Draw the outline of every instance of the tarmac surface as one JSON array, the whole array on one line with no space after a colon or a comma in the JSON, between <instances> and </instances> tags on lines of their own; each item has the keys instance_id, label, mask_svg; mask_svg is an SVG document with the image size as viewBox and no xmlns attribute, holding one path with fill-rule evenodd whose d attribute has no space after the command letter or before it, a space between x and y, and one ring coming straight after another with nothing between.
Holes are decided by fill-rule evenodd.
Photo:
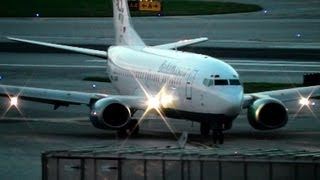
<instances>
[{"instance_id":1,"label":"tarmac surface","mask_svg":"<svg viewBox=\"0 0 320 180\"><path fill-rule=\"evenodd\" d=\"M283 129L268 131L259 131L252 128L247 121L245 111L235 120L233 128L225 133L225 145L213 146L211 137L202 137L199 132L199 124L183 120L167 119L173 131L157 116L149 116L142 123L140 136L127 139L119 138L114 131L105 131L94 128L88 120L89 109L85 106L78 106L62 107L57 110L52 110L54 106L43 104L20 101L19 108L9 108L8 98L1 98L0 141L0 156L2 160L0 164L0 178L5 179L41 179L41 164L40 155L43 151L59 149L71 149L81 146L118 145L137 145L147 147L157 147L178 146L177 140L183 131L187 131L189 135L187 147L200 148L217 148L234 149L246 147L255 148L306 150L320 150L320 144L318 140L320 136L320 101L310 108L304 107L300 109L296 101L288 104L290 121ZM5 84L80 91L113 94L117 93L110 83L99 83L81 80L85 77L103 76L105 71L105 63L99 59L81 55L70 54L30 53L0 53L0 68L1 84ZM295 61L282 60L231 59L225 59L239 71L244 81L272 81L276 78L285 82L301 82L302 72L319 70L320 62L314 61L307 62L299 60ZM94 89L92 84L97 85ZM140 112L135 115L139 117Z\"/></svg>"}]
</instances>

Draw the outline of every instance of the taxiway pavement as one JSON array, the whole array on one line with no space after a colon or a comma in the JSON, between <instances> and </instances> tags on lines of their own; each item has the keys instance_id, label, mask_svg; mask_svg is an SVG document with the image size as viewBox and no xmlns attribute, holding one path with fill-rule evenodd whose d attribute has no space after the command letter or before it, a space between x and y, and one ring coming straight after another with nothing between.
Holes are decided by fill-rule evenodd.
<instances>
[{"instance_id":1,"label":"taxiway pavement","mask_svg":"<svg viewBox=\"0 0 320 180\"><path fill-rule=\"evenodd\" d=\"M116 132L95 129L88 120L89 108L85 106L78 106L62 107L57 110L53 110L53 106L43 104L20 101L19 109L13 108L8 108L8 102L6 98L1 98L0 139L0 178L5 179L41 179L41 166L40 153L46 150L67 149L81 146L114 145L137 145L151 147L177 146L177 139L183 131L187 131L189 135L188 147L203 148L207 147L232 149L246 148L316 150L320 150L320 121L319 117L320 111L319 101L310 109L305 107L300 109L295 102L288 104L290 115L290 120L286 127L278 130L268 131L256 131L248 124L245 111L235 120L233 128L225 134L225 144L220 146L212 146L212 140L201 136L199 132L199 124L183 120L168 119L172 132L158 116L148 116L141 126L141 135L135 138L124 139L117 137ZM36 87L116 94L110 83L99 83L81 80L85 77L96 76L103 76L105 71L105 63L88 56L71 54L29 53L0 53L1 62L0 66L1 84L19 85ZM240 71L244 80L250 80L253 76L258 79L264 80L271 75L278 80L284 77L285 82L301 82L300 75L295 76L296 72L288 71L298 71L317 70L320 63L316 61L310 62L277 60L267 65L264 61L270 62L274 60L228 59L227 61ZM273 71L268 73L263 71ZM91 86L95 84L95 89Z\"/></svg>"},{"instance_id":2,"label":"taxiway pavement","mask_svg":"<svg viewBox=\"0 0 320 180\"><path fill-rule=\"evenodd\" d=\"M150 45L166 43L188 38L207 37L211 40L200 45L203 46L217 47L280 48L295 48L320 49L320 16L319 9L320 3L317 1L305 1L301 0L287 1L279 1L275 0L267 1L260 0L256 1L252 0L234 0L232 1L257 4L261 5L265 10L258 12L222 15L196 16L182 16L174 17L170 16L154 17L133 17L133 23L140 36ZM114 30L112 18L36 18L0 18L0 42L9 42L3 37L10 36L60 43L71 44L113 44L114 40Z\"/></svg>"},{"instance_id":3,"label":"taxiway pavement","mask_svg":"<svg viewBox=\"0 0 320 180\"><path fill-rule=\"evenodd\" d=\"M24 53L0 52L0 66L2 79L0 82L7 84L13 84L32 86L42 84L41 87L52 88L56 88L55 84L51 84L44 80L48 79L57 80L58 85L64 89L68 89L70 79L79 81L78 87L84 83L89 85L90 83L80 81L86 77L98 76L102 77L105 76L106 66L106 61L102 59L77 54L59 53ZM306 73L315 73L319 72L320 66L320 60L298 59L269 59L227 58L222 59L235 68L240 75L241 82L274 82L275 78L280 83L303 83L303 75ZM92 86L86 85L87 89Z\"/></svg>"}]
</instances>

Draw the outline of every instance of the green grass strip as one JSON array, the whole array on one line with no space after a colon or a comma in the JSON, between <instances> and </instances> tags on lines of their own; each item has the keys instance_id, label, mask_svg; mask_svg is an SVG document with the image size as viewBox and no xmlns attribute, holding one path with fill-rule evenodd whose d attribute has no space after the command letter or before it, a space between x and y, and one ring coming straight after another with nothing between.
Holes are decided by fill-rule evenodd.
<instances>
[{"instance_id":1,"label":"green grass strip","mask_svg":"<svg viewBox=\"0 0 320 180\"><path fill-rule=\"evenodd\" d=\"M0 17L35 17L37 13L42 17L108 17L112 16L112 1L110 0L37 0L11 0L1 2L0 9ZM162 5L163 9L162 15L200 15L219 14L232 13L249 12L258 11L262 9L259 5L248 4L225 2L191 1L164 0ZM132 12L132 16L150 16L158 14L154 12Z\"/></svg>"},{"instance_id":2,"label":"green grass strip","mask_svg":"<svg viewBox=\"0 0 320 180\"><path fill-rule=\"evenodd\" d=\"M163 6L163 14L166 15L200 15L219 14L234 13L258 11L262 9L261 7L257 5L247 4L228 2L215 2L195 1L164 1Z\"/></svg>"}]
</instances>

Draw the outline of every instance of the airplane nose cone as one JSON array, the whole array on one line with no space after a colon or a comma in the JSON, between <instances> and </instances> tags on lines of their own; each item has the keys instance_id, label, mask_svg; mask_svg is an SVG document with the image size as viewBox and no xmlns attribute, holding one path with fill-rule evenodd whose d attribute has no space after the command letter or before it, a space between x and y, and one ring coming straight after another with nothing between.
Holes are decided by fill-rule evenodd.
<instances>
[{"instance_id":1,"label":"airplane nose cone","mask_svg":"<svg viewBox=\"0 0 320 180\"><path fill-rule=\"evenodd\" d=\"M228 102L225 109L226 109L226 114L229 115L236 115L240 113L238 112L240 112L242 108L241 106L242 98L235 96L229 96L227 101L225 102Z\"/></svg>"},{"instance_id":2,"label":"airplane nose cone","mask_svg":"<svg viewBox=\"0 0 320 180\"><path fill-rule=\"evenodd\" d=\"M224 114L228 116L232 116L237 115L239 114L242 108L243 93L239 92L234 92L232 93L224 93L220 96L222 103L221 102L222 111L224 111Z\"/></svg>"}]
</instances>

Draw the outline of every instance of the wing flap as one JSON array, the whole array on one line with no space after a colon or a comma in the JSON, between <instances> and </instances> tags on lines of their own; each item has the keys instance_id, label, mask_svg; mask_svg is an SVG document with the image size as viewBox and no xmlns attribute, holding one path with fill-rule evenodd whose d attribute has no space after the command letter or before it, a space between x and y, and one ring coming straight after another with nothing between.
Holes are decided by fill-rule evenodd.
<instances>
[{"instance_id":1,"label":"wing flap","mask_svg":"<svg viewBox=\"0 0 320 180\"><path fill-rule=\"evenodd\" d=\"M92 56L104 58L107 58L107 52L104 51L96 50L85 48L76 47L72 46L56 44L43 42L30 40L15 38L11 37L7 37L7 39L14 41L26 43L32 44L49 47L66 50L69 51L75 52Z\"/></svg>"},{"instance_id":2,"label":"wing flap","mask_svg":"<svg viewBox=\"0 0 320 180\"><path fill-rule=\"evenodd\" d=\"M209 39L205 37L201 37L201 38L190 39L186 40L182 40L177 42L165 44L154 46L154 47L162 49L174 49L182 47L191 45L203 42L208 40Z\"/></svg>"}]
</instances>

